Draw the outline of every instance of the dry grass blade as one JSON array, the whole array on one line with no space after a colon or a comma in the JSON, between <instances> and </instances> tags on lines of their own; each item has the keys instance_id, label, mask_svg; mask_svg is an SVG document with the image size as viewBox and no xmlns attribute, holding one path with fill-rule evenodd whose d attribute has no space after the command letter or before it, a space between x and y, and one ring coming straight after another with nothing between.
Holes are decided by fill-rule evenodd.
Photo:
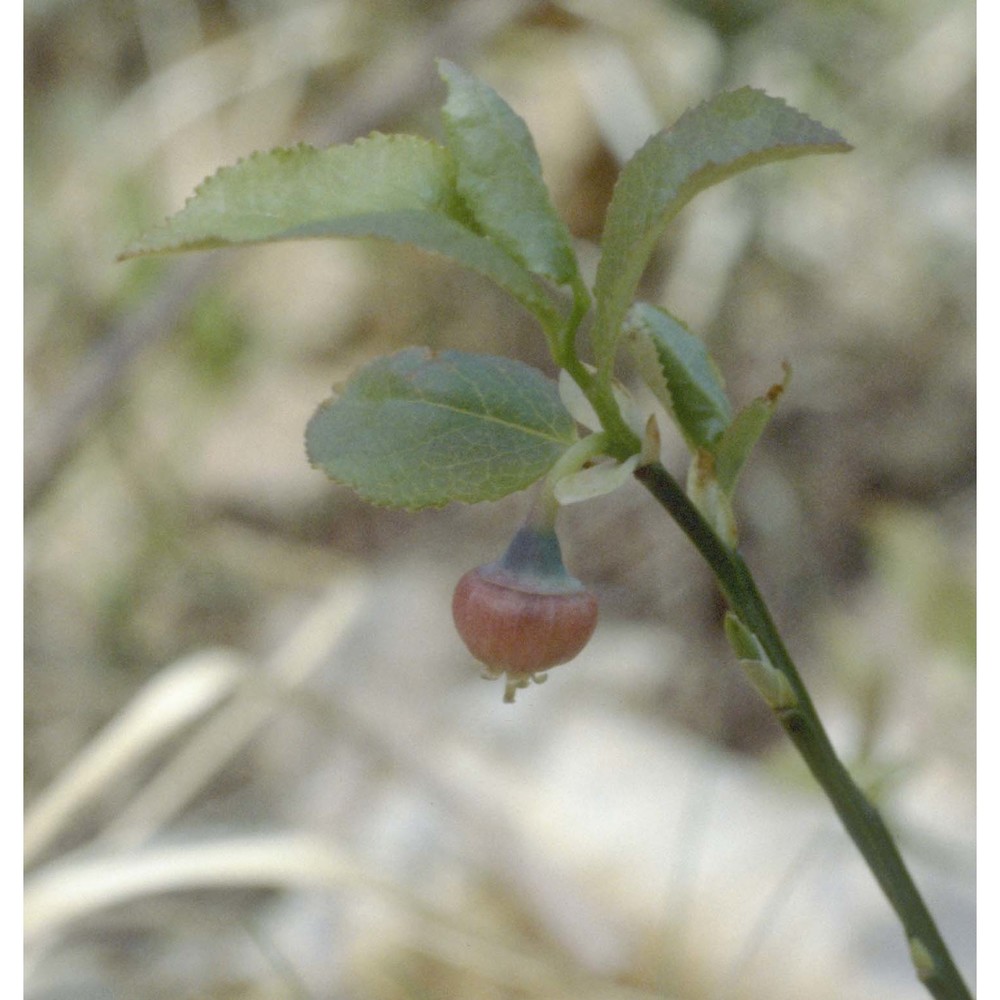
<instances>
[{"instance_id":1,"label":"dry grass blade","mask_svg":"<svg viewBox=\"0 0 1000 1000\"><path fill-rule=\"evenodd\" d=\"M105 830L99 840L122 847L142 843L171 821L283 706L284 702L274 696L275 690L288 691L300 686L328 660L331 651L355 621L367 595L367 588L359 583L338 582L320 598L288 639L269 659L262 672L263 676L242 687L233 700L203 724Z\"/></svg>"},{"instance_id":2,"label":"dry grass blade","mask_svg":"<svg viewBox=\"0 0 1000 1000\"><path fill-rule=\"evenodd\" d=\"M145 686L127 708L106 726L29 810L26 817L24 839L25 865L31 865L55 841L80 810L96 799L124 773L133 769L186 725L209 712L231 693L244 675L245 663L235 654L225 650L208 650L183 660L164 670Z\"/></svg>"},{"instance_id":3,"label":"dry grass blade","mask_svg":"<svg viewBox=\"0 0 1000 1000\"><path fill-rule=\"evenodd\" d=\"M373 873L362 859L356 858L329 839L294 832L235 836L181 845L147 847L129 854L59 860L30 877L25 888L25 934L29 947L65 930L71 924L104 909L162 893L199 889L278 888L347 889L371 892L409 916L408 930L397 927L412 946L451 965L500 984L558 1000L571 997L598 996L611 1000L650 1000L652 993L627 987L578 981L579 971L567 968L549 952L529 950L500 943L456 916Z\"/></svg>"},{"instance_id":4,"label":"dry grass blade","mask_svg":"<svg viewBox=\"0 0 1000 1000\"><path fill-rule=\"evenodd\" d=\"M165 892L204 888L228 888L303 885L332 885L370 881L356 862L344 856L334 844L296 833L231 837L213 841L148 848L125 855L117 853L96 857L63 859L41 869L27 881L25 891L25 936L30 943L100 909Z\"/></svg>"}]
</instances>

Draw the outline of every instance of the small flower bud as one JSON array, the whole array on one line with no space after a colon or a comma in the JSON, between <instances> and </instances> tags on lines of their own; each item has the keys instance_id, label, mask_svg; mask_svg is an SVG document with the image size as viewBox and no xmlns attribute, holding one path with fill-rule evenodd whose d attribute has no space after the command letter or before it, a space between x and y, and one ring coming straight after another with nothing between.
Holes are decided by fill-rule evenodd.
<instances>
[{"instance_id":1,"label":"small flower bud","mask_svg":"<svg viewBox=\"0 0 1000 1000\"><path fill-rule=\"evenodd\" d=\"M501 559L469 571L461 578L454 593L452 608L457 631L474 657L487 666L491 676L508 675L505 701L513 701L514 691L550 668L572 660L588 642L596 626L598 610L596 598L565 570L555 530L526 525L517 532Z\"/></svg>"}]
</instances>

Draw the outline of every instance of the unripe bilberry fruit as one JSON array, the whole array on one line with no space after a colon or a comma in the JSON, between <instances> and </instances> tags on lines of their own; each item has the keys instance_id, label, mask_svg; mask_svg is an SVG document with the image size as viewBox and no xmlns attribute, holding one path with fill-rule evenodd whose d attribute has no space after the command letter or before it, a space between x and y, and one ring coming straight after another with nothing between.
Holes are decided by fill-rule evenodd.
<instances>
[{"instance_id":1,"label":"unripe bilberry fruit","mask_svg":"<svg viewBox=\"0 0 1000 1000\"><path fill-rule=\"evenodd\" d=\"M506 673L509 680L505 700L512 701L515 688L524 687L533 676L572 659L582 650L595 630L598 611L597 599L566 571L555 530L524 526L517 532L504 555L498 561L468 571L457 584L452 603L453 616L458 632L473 656L488 667L491 677Z\"/></svg>"}]
</instances>

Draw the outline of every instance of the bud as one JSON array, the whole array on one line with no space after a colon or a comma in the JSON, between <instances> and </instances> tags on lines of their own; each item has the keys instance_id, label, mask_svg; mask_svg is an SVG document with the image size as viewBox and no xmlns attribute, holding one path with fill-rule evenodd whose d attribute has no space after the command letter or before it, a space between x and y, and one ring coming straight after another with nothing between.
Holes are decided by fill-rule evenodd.
<instances>
[{"instance_id":1,"label":"bud","mask_svg":"<svg viewBox=\"0 0 1000 1000\"><path fill-rule=\"evenodd\" d=\"M544 671L573 659L587 644L596 626L598 608L595 596L566 571L554 529L527 524L516 533L504 555L495 562L470 570L461 578L454 593L452 608L457 630L472 655L486 666L491 677L507 674L505 701L513 702L516 689L527 686L530 680L542 681Z\"/></svg>"},{"instance_id":2,"label":"bud","mask_svg":"<svg viewBox=\"0 0 1000 1000\"><path fill-rule=\"evenodd\" d=\"M909 937L909 945L912 962L920 980L925 983L930 981L937 971L934 959L926 945L917 936Z\"/></svg>"},{"instance_id":3,"label":"bud","mask_svg":"<svg viewBox=\"0 0 1000 1000\"><path fill-rule=\"evenodd\" d=\"M756 635L731 611L727 611L724 622L725 633L747 677L771 708L776 711L784 711L795 708L799 703L787 677L774 666Z\"/></svg>"}]
</instances>

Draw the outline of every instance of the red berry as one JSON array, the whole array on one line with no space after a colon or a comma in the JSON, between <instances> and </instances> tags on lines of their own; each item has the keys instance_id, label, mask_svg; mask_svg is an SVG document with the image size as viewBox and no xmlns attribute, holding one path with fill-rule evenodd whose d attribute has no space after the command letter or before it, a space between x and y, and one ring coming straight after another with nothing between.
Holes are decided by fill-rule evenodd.
<instances>
[{"instance_id":1,"label":"red berry","mask_svg":"<svg viewBox=\"0 0 1000 1000\"><path fill-rule=\"evenodd\" d=\"M525 528L518 533L504 557L497 562L468 571L460 580L454 593L452 607L456 628L471 653L494 674L508 674L508 700L512 700L513 688L524 686L532 676L573 659L588 642L596 626L598 611L597 599L564 570L554 533Z\"/></svg>"}]
</instances>

